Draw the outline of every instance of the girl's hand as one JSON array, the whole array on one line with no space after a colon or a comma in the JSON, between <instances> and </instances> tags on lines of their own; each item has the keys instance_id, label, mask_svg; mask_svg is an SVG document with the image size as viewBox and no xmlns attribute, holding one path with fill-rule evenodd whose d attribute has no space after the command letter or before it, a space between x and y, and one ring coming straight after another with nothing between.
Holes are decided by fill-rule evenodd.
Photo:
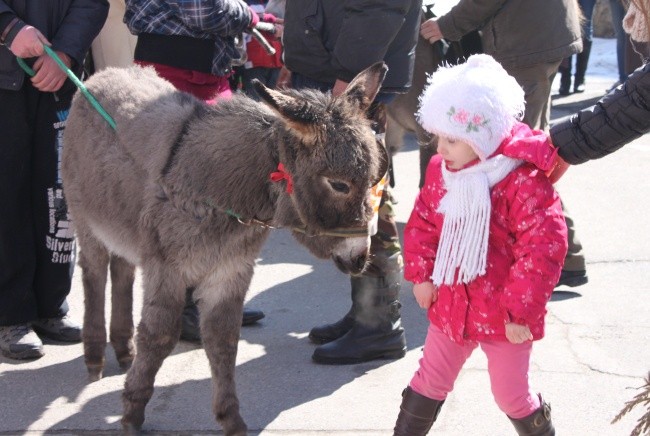
<instances>
[{"instance_id":1,"label":"girl's hand","mask_svg":"<svg viewBox=\"0 0 650 436\"><path fill-rule=\"evenodd\" d=\"M421 25L420 32L421 36L427 40L432 44L439 40L443 38L443 36L440 29L436 18L433 18L426 21Z\"/></svg>"},{"instance_id":2,"label":"girl's hand","mask_svg":"<svg viewBox=\"0 0 650 436\"><path fill-rule=\"evenodd\" d=\"M420 307L424 309L428 309L437 299L438 293L437 287L431 282L425 282L413 285L413 292L416 299Z\"/></svg>"},{"instance_id":3,"label":"girl's hand","mask_svg":"<svg viewBox=\"0 0 650 436\"><path fill-rule=\"evenodd\" d=\"M509 341L514 344L520 344L530 340L530 341L534 340L532 334L528 326L512 323L506 323L506 336Z\"/></svg>"}]
</instances>

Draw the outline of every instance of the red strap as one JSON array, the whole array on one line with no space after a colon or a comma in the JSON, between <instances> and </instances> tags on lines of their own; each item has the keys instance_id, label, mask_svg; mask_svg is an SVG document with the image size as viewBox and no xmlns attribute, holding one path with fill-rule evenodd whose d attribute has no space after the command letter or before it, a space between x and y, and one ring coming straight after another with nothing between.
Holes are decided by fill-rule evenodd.
<instances>
[{"instance_id":1,"label":"red strap","mask_svg":"<svg viewBox=\"0 0 650 436\"><path fill-rule=\"evenodd\" d=\"M291 175L287 172L285 170L283 163L279 163L277 169L279 170L270 174L270 180L274 182L278 182L283 180L287 180L286 192L290 195L293 191L293 181Z\"/></svg>"}]
</instances>

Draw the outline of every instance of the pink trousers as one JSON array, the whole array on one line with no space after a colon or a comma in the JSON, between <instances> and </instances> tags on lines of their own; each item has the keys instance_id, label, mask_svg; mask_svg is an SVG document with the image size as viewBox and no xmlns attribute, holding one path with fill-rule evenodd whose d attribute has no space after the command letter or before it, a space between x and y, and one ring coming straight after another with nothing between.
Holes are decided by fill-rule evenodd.
<instances>
[{"instance_id":1,"label":"pink trousers","mask_svg":"<svg viewBox=\"0 0 650 436\"><path fill-rule=\"evenodd\" d=\"M423 356L420 360L420 366L410 383L411 389L426 397L437 400L444 400L452 390L460 370L475 348L479 345L488 358L488 372L490 377L492 393L499 408L511 418L518 419L529 416L540 407L539 397L530 389L528 378L532 343L515 344L505 341L467 341L462 345L452 342L449 337L432 324L430 324L425 342Z\"/></svg>"}]
</instances>

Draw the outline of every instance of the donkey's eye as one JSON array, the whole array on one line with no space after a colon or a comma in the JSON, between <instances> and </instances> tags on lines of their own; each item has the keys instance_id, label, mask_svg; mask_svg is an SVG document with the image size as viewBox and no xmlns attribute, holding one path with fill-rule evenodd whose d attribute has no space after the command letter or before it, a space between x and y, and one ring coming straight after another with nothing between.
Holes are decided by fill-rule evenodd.
<instances>
[{"instance_id":1,"label":"donkey's eye","mask_svg":"<svg viewBox=\"0 0 650 436\"><path fill-rule=\"evenodd\" d=\"M329 183L333 190L340 193L346 194L350 192L350 188L348 184L344 182L333 180L328 180Z\"/></svg>"}]
</instances>

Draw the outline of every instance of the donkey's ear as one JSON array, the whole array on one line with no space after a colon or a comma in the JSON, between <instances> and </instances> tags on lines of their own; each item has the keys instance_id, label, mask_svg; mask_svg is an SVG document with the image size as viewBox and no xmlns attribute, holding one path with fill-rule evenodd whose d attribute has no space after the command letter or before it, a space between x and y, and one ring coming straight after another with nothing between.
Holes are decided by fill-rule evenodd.
<instances>
[{"instance_id":1,"label":"donkey's ear","mask_svg":"<svg viewBox=\"0 0 650 436\"><path fill-rule=\"evenodd\" d=\"M385 146L377 141L377 145L379 150L379 166L378 173L375 179L371 180L371 186L376 185L386 174L389 171L390 159L388 152Z\"/></svg>"},{"instance_id":2,"label":"donkey's ear","mask_svg":"<svg viewBox=\"0 0 650 436\"><path fill-rule=\"evenodd\" d=\"M358 74L347 87L345 91L341 95L353 102L363 111L367 110L374 99L379 90L389 68L382 62L378 62Z\"/></svg>"},{"instance_id":3,"label":"donkey's ear","mask_svg":"<svg viewBox=\"0 0 650 436\"><path fill-rule=\"evenodd\" d=\"M290 94L268 88L258 80L254 79L252 84L263 102L269 106L279 114L291 128L297 131L303 136L303 140L307 143L311 142L310 138L314 135L314 131L313 127L316 115L313 112L310 105L302 99Z\"/></svg>"}]
</instances>

